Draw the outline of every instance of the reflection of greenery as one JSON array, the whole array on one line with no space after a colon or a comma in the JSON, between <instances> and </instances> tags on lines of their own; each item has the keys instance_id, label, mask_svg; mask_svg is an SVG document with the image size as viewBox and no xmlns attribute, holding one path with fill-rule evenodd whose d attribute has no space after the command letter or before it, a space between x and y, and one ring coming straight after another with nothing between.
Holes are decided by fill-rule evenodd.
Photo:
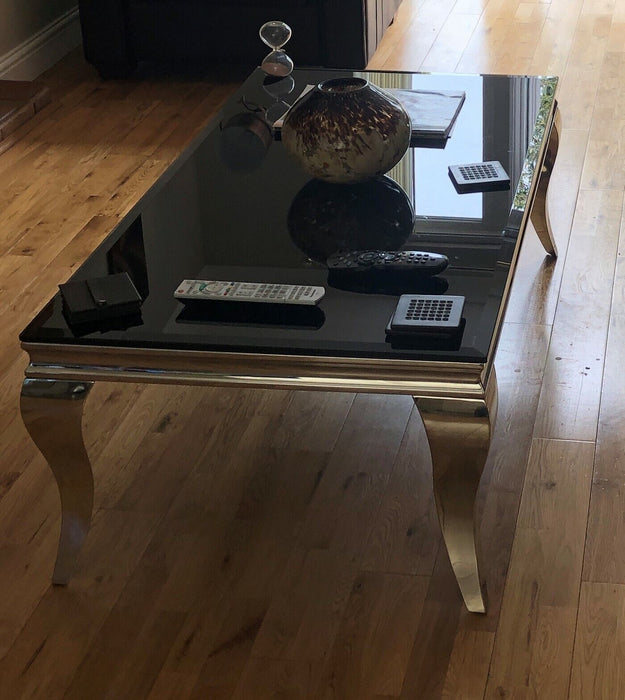
<instances>
[{"instance_id":1,"label":"reflection of greenery","mask_svg":"<svg viewBox=\"0 0 625 700\"><path fill-rule=\"evenodd\" d=\"M534 173L536 167L541 145L548 127L548 120L554 100L558 81L558 77L541 77L540 104L535 123L532 139L529 145L523 167L513 202L513 208L522 211L526 206Z\"/></svg>"}]
</instances>

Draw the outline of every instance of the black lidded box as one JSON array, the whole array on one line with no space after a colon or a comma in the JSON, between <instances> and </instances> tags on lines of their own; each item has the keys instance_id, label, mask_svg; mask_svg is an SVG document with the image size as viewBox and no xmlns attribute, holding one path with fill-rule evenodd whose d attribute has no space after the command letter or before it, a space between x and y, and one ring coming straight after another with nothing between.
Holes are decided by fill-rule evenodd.
<instances>
[{"instance_id":1,"label":"black lidded box","mask_svg":"<svg viewBox=\"0 0 625 700\"><path fill-rule=\"evenodd\" d=\"M126 272L80 281L74 281L59 285L63 301L63 310L69 323L91 323L113 318L139 313L142 299L129 276Z\"/></svg>"}]
</instances>

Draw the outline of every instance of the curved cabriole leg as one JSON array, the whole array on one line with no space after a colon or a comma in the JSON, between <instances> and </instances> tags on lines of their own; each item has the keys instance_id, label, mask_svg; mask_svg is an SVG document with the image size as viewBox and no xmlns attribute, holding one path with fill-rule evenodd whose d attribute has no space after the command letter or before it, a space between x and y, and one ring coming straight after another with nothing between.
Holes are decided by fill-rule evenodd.
<instances>
[{"instance_id":1,"label":"curved cabriole leg","mask_svg":"<svg viewBox=\"0 0 625 700\"><path fill-rule=\"evenodd\" d=\"M57 482L61 500L62 518L59 546L52 581L56 584L67 584L74 570L80 549L90 526L93 504L93 479L91 467L83 440L81 426L84 401L94 383L88 382L75 382L33 379L26 379L23 383L21 395L21 414L25 425L31 437L48 462Z\"/></svg>"},{"instance_id":2,"label":"curved cabriole leg","mask_svg":"<svg viewBox=\"0 0 625 700\"><path fill-rule=\"evenodd\" d=\"M553 235L548 212L547 195L550 180L557 155L559 143L559 133L561 129L561 119L559 109L556 105L553 123L550 134L544 161L531 212L531 220L541 243L548 254L557 257L557 249Z\"/></svg>"},{"instance_id":3,"label":"curved cabriole leg","mask_svg":"<svg viewBox=\"0 0 625 700\"><path fill-rule=\"evenodd\" d=\"M486 613L485 589L481 584L476 543L476 526L474 512L477 491L488 453L496 409L496 379L492 374L490 397L483 400L447 398L441 399L415 396L414 399L424 423L432 457L434 494L442 533L454 572L467 609L472 612Z\"/></svg>"}]
</instances>

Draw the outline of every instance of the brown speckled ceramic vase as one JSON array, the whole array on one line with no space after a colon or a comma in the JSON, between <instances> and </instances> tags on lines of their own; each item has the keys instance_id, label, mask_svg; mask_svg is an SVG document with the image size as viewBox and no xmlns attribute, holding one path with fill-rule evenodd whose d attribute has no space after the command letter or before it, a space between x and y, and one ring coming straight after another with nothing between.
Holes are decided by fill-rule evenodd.
<instances>
[{"instance_id":1,"label":"brown speckled ceramic vase","mask_svg":"<svg viewBox=\"0 0 625 700\"><path fill-rule=\"evenodd\" d=\"M299 100L287 113L281 133L282 142L289 153L295 157L306 171L314 177L334 183L350 183L361 182L387 172L401 159L409 146L411 129L409 116L397 100L362 78L348 77L328 80L321 83Z\"/></svg>"}]
</instances>

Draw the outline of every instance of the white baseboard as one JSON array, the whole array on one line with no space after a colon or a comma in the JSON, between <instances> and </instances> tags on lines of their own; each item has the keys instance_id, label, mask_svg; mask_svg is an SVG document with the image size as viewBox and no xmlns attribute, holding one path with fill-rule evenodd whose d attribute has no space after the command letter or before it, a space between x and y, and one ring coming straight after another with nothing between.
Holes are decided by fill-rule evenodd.
<instances>
[{"instance_id":1,"label":"white baseboard","mask_svg":"<svg viewBox=\"0 0 625 700\"><path fill-rule=\"evenodd\" d=\"M62 15L17 47L0 58L0 79L15 80L33 80L80 44L82 40L79 21L78 6Z\"/></svg>"}]
</instances>

